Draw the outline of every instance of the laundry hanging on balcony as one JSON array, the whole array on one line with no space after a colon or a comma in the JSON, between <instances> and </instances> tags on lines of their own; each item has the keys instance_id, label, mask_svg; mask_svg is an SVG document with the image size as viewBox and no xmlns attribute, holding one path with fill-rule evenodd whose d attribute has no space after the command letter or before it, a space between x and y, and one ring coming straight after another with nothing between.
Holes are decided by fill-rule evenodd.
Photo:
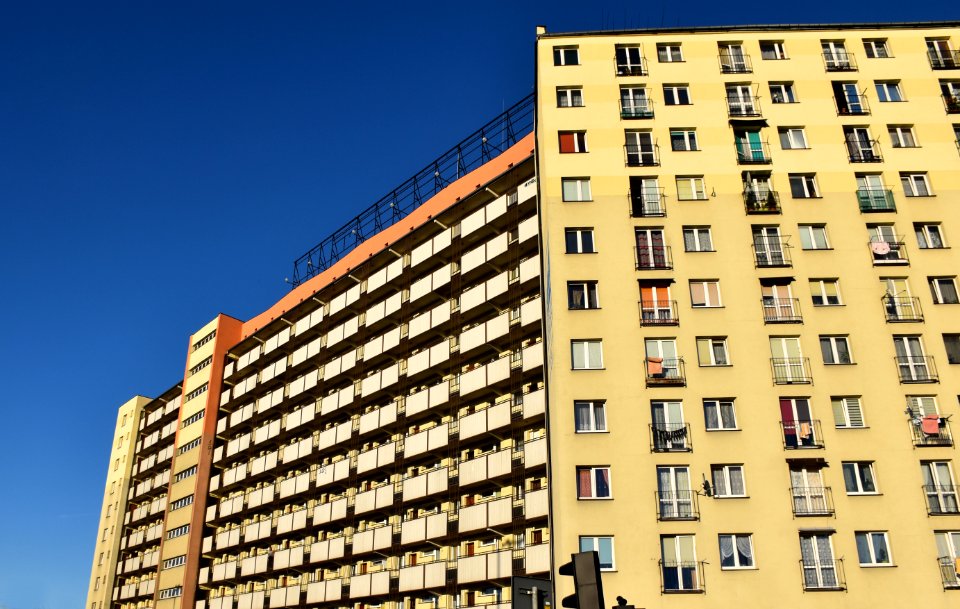
<instances>
[{"instance_id":1,"label":"laundry hanging on balcony","mask_svg":"<svg viewBox=\"0 0 960 609\"><path fill-rule=\"evenodd\" d=\"M653 376L658 376L663 374L663 358L655 357L646 357L647 365L647 375L652 377Z\"/></svg>"},{"instance_id":2,"label":"laundry hanging on balcony","mask_svg":"<svg viewBox=\"0 0 960 609\"><path fill-rule=\"evenodd\" d=\"M938 435L940 426L940 416L937 414L930 414L923 417L920 425L922 432L926 435Z\"/></svg>"},{"instance_id":3,"label":"laundry hanging on balcony","mask_svg":"<svg viewBox=\"0 0 960 609\"><path fill-rule=\"evenodd\" d=\"M890 253L891 249L890 244L884 241L875 241L870 243L870 247L872 252L877 255L886 255Z\"/></svg>"}]
</instances>

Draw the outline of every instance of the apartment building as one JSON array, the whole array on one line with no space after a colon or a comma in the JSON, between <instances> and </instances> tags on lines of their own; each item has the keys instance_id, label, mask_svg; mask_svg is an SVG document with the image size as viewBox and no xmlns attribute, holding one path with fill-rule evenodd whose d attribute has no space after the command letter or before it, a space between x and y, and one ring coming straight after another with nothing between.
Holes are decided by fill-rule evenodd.
<instances>
[{"instance_id":1,"label":"apartment building","mask_svg":"<svg viewBox=\"0 0 960 609\"><path fill-rule=\"evenodd\" d=\"M580 549L599 551L607 600L619 594L639 607L818 606L951 606L957 604L960 521L955 478L960 473L953 433L960 389L960 306L955 283L960 257L950 246L960 235L960 67L958 23L932 24L712 28L557 34L538 31L536 71L538 98L537 147L543 252L553 560L559 565ZM570 582L560 577L557 595L570 594Z\"/></svg>"}]
</instances>

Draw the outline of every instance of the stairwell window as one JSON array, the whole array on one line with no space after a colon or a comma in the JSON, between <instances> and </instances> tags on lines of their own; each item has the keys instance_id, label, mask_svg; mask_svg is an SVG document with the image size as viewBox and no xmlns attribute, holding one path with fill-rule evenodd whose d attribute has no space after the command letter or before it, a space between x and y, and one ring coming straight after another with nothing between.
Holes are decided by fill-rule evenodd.
<instances>
[{"instance_id":1,"label":"stairwell window","mask_svg":"<svg viewBox=\"0 0 960 609\"><path fill-rule=\"evenodd\" d=\"M597 467L591 466L581 466L577 468L577 479L578 499L612 499L610 475L610 467L606 466Z\"/></svg>"},{"instance_id":2,"label":"stairwell window","mask_svg":"<svg viewBox=\"0 0 960 609\"><path fill-rule=\"evenodd\" d=\"M578 87L557 87L557 105L559 108L574 107L583 107L584 105L583 101L582 88Z\"/></svg>"},{"instance_id":3,"label":"stairwell window","mask_svg":"<svg viewBox=\"0 0 960 609\"><path fill-rule=\"evenodd\" d=\"M560 153L587 153L586 131L561 131L558 133L559 143L559 149Z\"/></svg>"},{"instance_id":4,"label":"stairwell window","mask_svg":"<svg viewBox=\"0 0 960 609\"><path fill-rule=\"evenodd\" d=\"M579 51L577 46L568 46L566 47L554 47L553 52L554 66L562 66L579 65Z\"/></svg>"},{"instance_id":5,"label":"stairwell window","mask_svg":"<svg viewBox=\"0 0 960 609\"><path fill-rule=\"evenodd\" d=\"M683 62L682 48L680 43L670 44L672 43L664 43L662 44L657 44L657 49L658 61L662 63L679 62Z\"/></svg>"},{"instance_id":6,"label":"stairwell window","mask_svg":"<svg viewBox=\"0 0 960 609\"><path fill-rule=\"evenodd\" d=\"M571 340L572 364L574 370L603 369L602 340Z\"/></svg>"}]
</instances>

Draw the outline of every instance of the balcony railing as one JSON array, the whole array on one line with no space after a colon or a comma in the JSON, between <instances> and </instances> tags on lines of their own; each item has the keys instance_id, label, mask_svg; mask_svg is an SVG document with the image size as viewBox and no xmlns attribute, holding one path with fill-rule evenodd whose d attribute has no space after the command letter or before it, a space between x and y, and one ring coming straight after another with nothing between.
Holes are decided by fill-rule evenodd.
<instances>
[{"instance_id":1,"label":"balcony railing","mask_svg":"<svg viewBox=\"0 0 960 609\"><path fill-rule=\"evenodd\" d=\"M823 448L824 444L822 440L821 424L819 420L806 420L804 421L781 421L782 434L783 438L783 445L785 449Z\"/></svg>"},{"instance_id":2,"label":"balcony railing","mask_svg":"<svg viewBox=\"0 0 960 609\"><path fill-rule=\"evenodd\" d=\"M779 195L777 191L763 189L759 190L749 189L744 189L743 196L747 214L778 214L782 213L782 209Z\"/></svg>"},{"instance_id":3,"label":"balcony railing","mask_svg":"<svg viewBox=\"0 0 960 609\"><path fill-rule=\"evenodd\" d=\"M764 323L802 323L803 319L800 311L799 300L795 298L763 298L762 303L764 319Z\"/></svg>"},{"instance_id":4,"label":"balcony railing","mask_svg":"<svg viewBox=\"0 0 960 609\"><path fill-rule=\"evenodd\" d=\"M936 70L953 69L960 69L960 50L942 50L938 51L928 51L928 56L931 68Z\"/></svg>"},{"instance_id":5,"label":"balcony railing","mask_svg":"<svg viewBox=\"0 0 960 609\"><path fill-rule=\"evenodd\" d=\"M770 164L772 160L769 150L769 146L765 143L754 143L750 144L735 144L738 164L745 165Z\"/></svg>"},{"instance_id":6,"label":"balcony railing","mask_svg":"<svg viewBox=\"0 0 960 609\"><path fill-rule=\"evenodd\" d=\"M686 562L666 561L660 560L662 592L666 594L687 593L703 593L705 590L703 574L704 570L704 562Z\"/></svg>"},{"instance_id":7,"label":"balcony railing","mask_svg":"<svg viewBox=\"0 0 960 609\"><path fill-rule=\"evenodd\" d=\"M960 559L949 556L937 558L943 586L946 589L956 589L960 588L960 563L957 563Z\"/></svg>"},{"instance_id":8,"label":"balcony railing","mask_svg":"<svg viewBox=\"0 0 960 609\"><path fill-rule=\"evenodd\" d=\"M928 515L953 515L960 514L960 505L957 498L957 487L951 484L949 485L924 485L923 488L927 503L928 509Z\"/></svg>"},{"instance_id":9,"label":"balcony railing","mask_svg":"<svg viewBox=\"0 0 960 609\"><path fill-rule=\"evenodd\" d=\"M845 52L824 52L823 55L826 72L845 72L857 70L857 65L853 54Z\"/></svg>"},{"instance_id":10,"label":"balcony railing","mask_svg":"<svg viewBox=\"0 0 960 609\"><path fill-rule=\"evenodd\" d=\"M630 167L653 166L657 166L660 164L659 159L659 148L657 144L647 145L625 144L624 148L626 159L626 165Z\"/></svg>"},{"instance_id":11,"label":"balcony railing","mask_svg":"<svg viewBox=\"0 0 960 609\"><path fill-rule=\"evenodd\" d=\"M857 189L857 196L860 210L862 213L879 212L896 212L896 207L892 190L881 188L870 188L862 187Z\"/></svg>"},{"instance_id":12,"label":"balcony railing","mask_svg":"<svg viewBox=\"0 0 960 609\"><path fill-rule=\"evenodd\" d=\"M625 60L621 61L614 57L615 71L617 76L644 76L648 75L647 62L645 58L641 57L640 61L636 63L632 63Z\"/></svg>"},{"instance_id":13,"label":"balcony railing","mask_svg":"<svg viewBox=\"0 0 960 609\"><path fill-rule=\"evenodd\" d=\"M628 191L628 197L630 205L630 217L638 218L645 217L665 217L667 214L665 204L665 198L663 192L663 188L655 187L644 188L636 192Z\"/></svg>"},{"instance_id":14,"label":"balcony railing","mask_svg":"<svg viewBox=\"0 0 960 609\"><path fill-rule=\"evenodd\" d=\"M803 576L803 590L808 591L841 591L846 589L845 579L843 567L843 559L827 560L812 557L805 560L801 559L800 563Z\"/></svg>"},{"instance_id":15,"label":"balcony railing","mask_svg":"<svg viewBox=\"0 0 960 609\"><path fill-rule=\"evenodd\" d=\"M680 520L699 520L698 494L695 490L661 491L657 490L655 494L657 503L657 519L661 521Z\"/></svg>"},{"instance_id":16,"label":"balcony railing","mask_svg":"<svg viewBox=\"0 0 960 609\"><path fill-rule=\"evenodd\" d=\"M942 97L947 114L960 114L960 95L954 94L942 94Z\"/></svg>"},{"instance_id":17,"label":"balcony railing","mask_svg":"<svg viewBox=\"0 0 960 609\"><path fill-rule=\"evenodd\" d=\"M887 322L920 322L924 321L919 298L915 297L897 297L890 295L886 295L881 298Z\"/></svg>"},{"instance_id":18,"label":"balcony railing","mask_svg":"<svg viewBox=\"0 0 960 609\"><path fill-rule=\"evenodd\" d=\"M830 487L818 486L805 486L801 487L791 487L791 493L793 504L793 514L796 516L832 516L835 512L832 499L832 490Z\"/></svg>"},{"instance_id":19,"label":"balcony railing","mask_svg":"<svg viewBox=\"0 0 960 609\"><path fill-rule=\"evenodd\" d=\"M745 99L741 97L728 97L726 98L728 110L728 116L733 118L740 117L758 117L762 115L758 98L754 97Z\"/></svg>"},{"instance_id":20,"label":"balcony railing","mask_svg":"<svg viewBox=\"0 0 960 609\"><path fill-rule=\"evenodd\" d=\"M648 357L646 368L646 386L683 386L686 384L685 379L685 370L683 358L658 358ZM657 363L657 359L663 360Z\"/></svg>"},{"instance_id":21,"label":"balcony railing","mask_svg":"<svg viewBox=\"0 0 960 609\"><path fill-rule=\"evenodd\" d=\"M942 416L937 422L936 430L931 429L925 430L923 426L923 419L918 416L909 420L909 425L914 447L947 446L953 446L953 441L949 426L948 420Z\"/></svg>"},{"instance_id":22,"label":"balcony railing","mask_svg":"<svg viewBox=\"0 0 960 609\"><path fill-rule=\"evenodd\" d=\"M788 267L793 266L789 252L789 245L783 241L772 243L756 242L752 244L754 255L755 266L758 268L775 268Z\"/></svg>"},{"instance_id":23,"label":"balcony railing","mask_svg":"<svg viewBox=\"0 0 960 609\"><path fill-rule=\"evenodd\" d=\"M625 100L621 99L621 118L629 120L632 119L649 119L654 118L653 100Z\"/></svg>"},{"instance_id":24,"label":"balcony railing","mask_svg":"<svg viewBox=\"0 0 960 609\"><path fill-rule=\"evenodd\" d=\"M858 94L854 95L847 95L842 98L836 98L838 116L855 116L870 115L870 109L866 96Z\"/></svg>"},{"instance_id":25,"label":"balcony railing","mask_svg":"<svg viewBox=\"0 0 960 609\"><path fill-rule=\"evenodd\" d=\"M722 53L718 56L721 72L725 74L744 74L753 72L751 57L746 54L740 54L736 55L728 53Z\"/></svg>"},{"instance_id":26,"label":"balcony railing","mask_svg":"<svg viewBox=\"0 0 960 609\"><path fill-rule=\"evenodd\" d=\"M810 371L809 358L771 358L771 365L775 384L808 384L812 383L812 377Z\"/></svg>"},{"instance_id":27,"label":"balcony railing","mask_svg":"<svg viewBox=\"0 0 960 609\"><path fill-rule=\"evenodd\" d=\"M652 246L639 246L635 247L635 256L636 268L639 270L660 270L673 268L671 248L669 246L656 245Z\"/></svg>"},{"instance_id":28,"label":"balcony railing","mask_svg":"<svg viewBox=\"0 0 960 609\"><path fill-rule=\"evenodd\" d=\"M853 163L867 163L882 162L883 159L880 150L879 142L875 140L855 141L847 140L845 144L847 148L849 161Z\"/></svg>"},{"instance_id":29,"label":"balcony railing","mask_svg":"<svg viewBox=\"0 0 960 609\"><path fill-rule=\"evenodd\" d=\"M905 384L910 383L934 383L939 382L933 358L932 356L896 356L895 360L897 364L900 382Z\"/></svg>"},{"instance_id":30,"label":"balcony railing","mask_svg":"<svg viewBox=\"0 0 960 609\"><path fill-rule=\"evenodd\" d=\"M874 265L901 265L910 264L907 255L905 241L871 241L867 243L872 255Z\"/></svg>"},{"instance_id":31,"label":"balcony railing","mask_svg":"<svg viewBox=\"0 0 960 609\"><path fill-rule=\"evenodd\" d=\"M655 423L649 425L650 430L651 452L688 452L692 450L692 444L690 438L690 425L686 423Z\"/></svg>"},{"instance_id":32,"label":"balcony railing","mask_svg":"<svg viewBox=\"0 0 960 609\"><path fill-rule=\"evenodd\" d=\"M669 301L662 300L654 301L645 300L639 301L640 317L640 322L641 326L674 326L679 324L678 312L676 301L671 300Z\"/></svg>"}]
</instances>

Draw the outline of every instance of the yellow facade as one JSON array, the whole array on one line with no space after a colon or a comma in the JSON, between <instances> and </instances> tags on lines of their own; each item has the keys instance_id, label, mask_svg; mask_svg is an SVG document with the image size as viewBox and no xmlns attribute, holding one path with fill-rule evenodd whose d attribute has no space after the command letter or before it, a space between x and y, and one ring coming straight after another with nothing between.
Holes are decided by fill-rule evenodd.
<instances>
[{"instance_id":1,"label":"yellow facade","mask_svg":"<svg viewBox=\"0 0 960 609\"><path fill-rule=\"evenodd\" d=\"M960 530L951 469L957 467L948 418L956 412L960 381L955 351L948 358L944 334L960 332L960 304L935 304L932 298L955 303L955 295L933 295L929 278L953 278L960 256L947 246L960 236L959 118L943 94L960 77L955 53L939 52L960 45L958 26L767 27L537 35L537 148L546 289L547 386L550 444L551 530L555 565L581 548L581 538L613 538L612 564L603 574L608 601L620 594L639 607L956 605L956 548L939 546L934 533ZM567 228L592 228L596 254L568 254ZM606 425L584 417L578 434L574 401L604 401ZM599 308L568 300L568 283L595 282ZM728 430L706 430L708 412L732 402L736 420ZM815 176L818 198L794 198L790 174ZM572 352L603 349L597 369L573 369ZM664 86L688 86L689 104L667 105ZM924 174L933 196L905 196L905 188L922 195L923 180L901 186L901 174ZM568 197L585 188L569 179L589 180L591 196L565 202L561 184L567 179ZM838 281L841 305L835 307L830 284L819 284L816 306L810 280ZM931 430L920 428L934 401L941 417ZM670 132L695 131L696 150L673 150L691 138ZM702 177L697 184L678 192L676 177ZM734 130L761 132L737 148ZM792 83L796 104L787 91L771 92L771 83ZM867 128L877 147L845 128ZM916 147L893 147L891 129ZM570 593L570 582L557 582L559 597ZM946 463L924 478L928 462ZM894 337L905 337L896 362ZM585 550L608 540L583 540ZM848 493L844 469L855 475ZM820 243L818 227L825 226L827 244ZM577 363L593 367L596 353Z\"/></svg>"}]
</instances>

